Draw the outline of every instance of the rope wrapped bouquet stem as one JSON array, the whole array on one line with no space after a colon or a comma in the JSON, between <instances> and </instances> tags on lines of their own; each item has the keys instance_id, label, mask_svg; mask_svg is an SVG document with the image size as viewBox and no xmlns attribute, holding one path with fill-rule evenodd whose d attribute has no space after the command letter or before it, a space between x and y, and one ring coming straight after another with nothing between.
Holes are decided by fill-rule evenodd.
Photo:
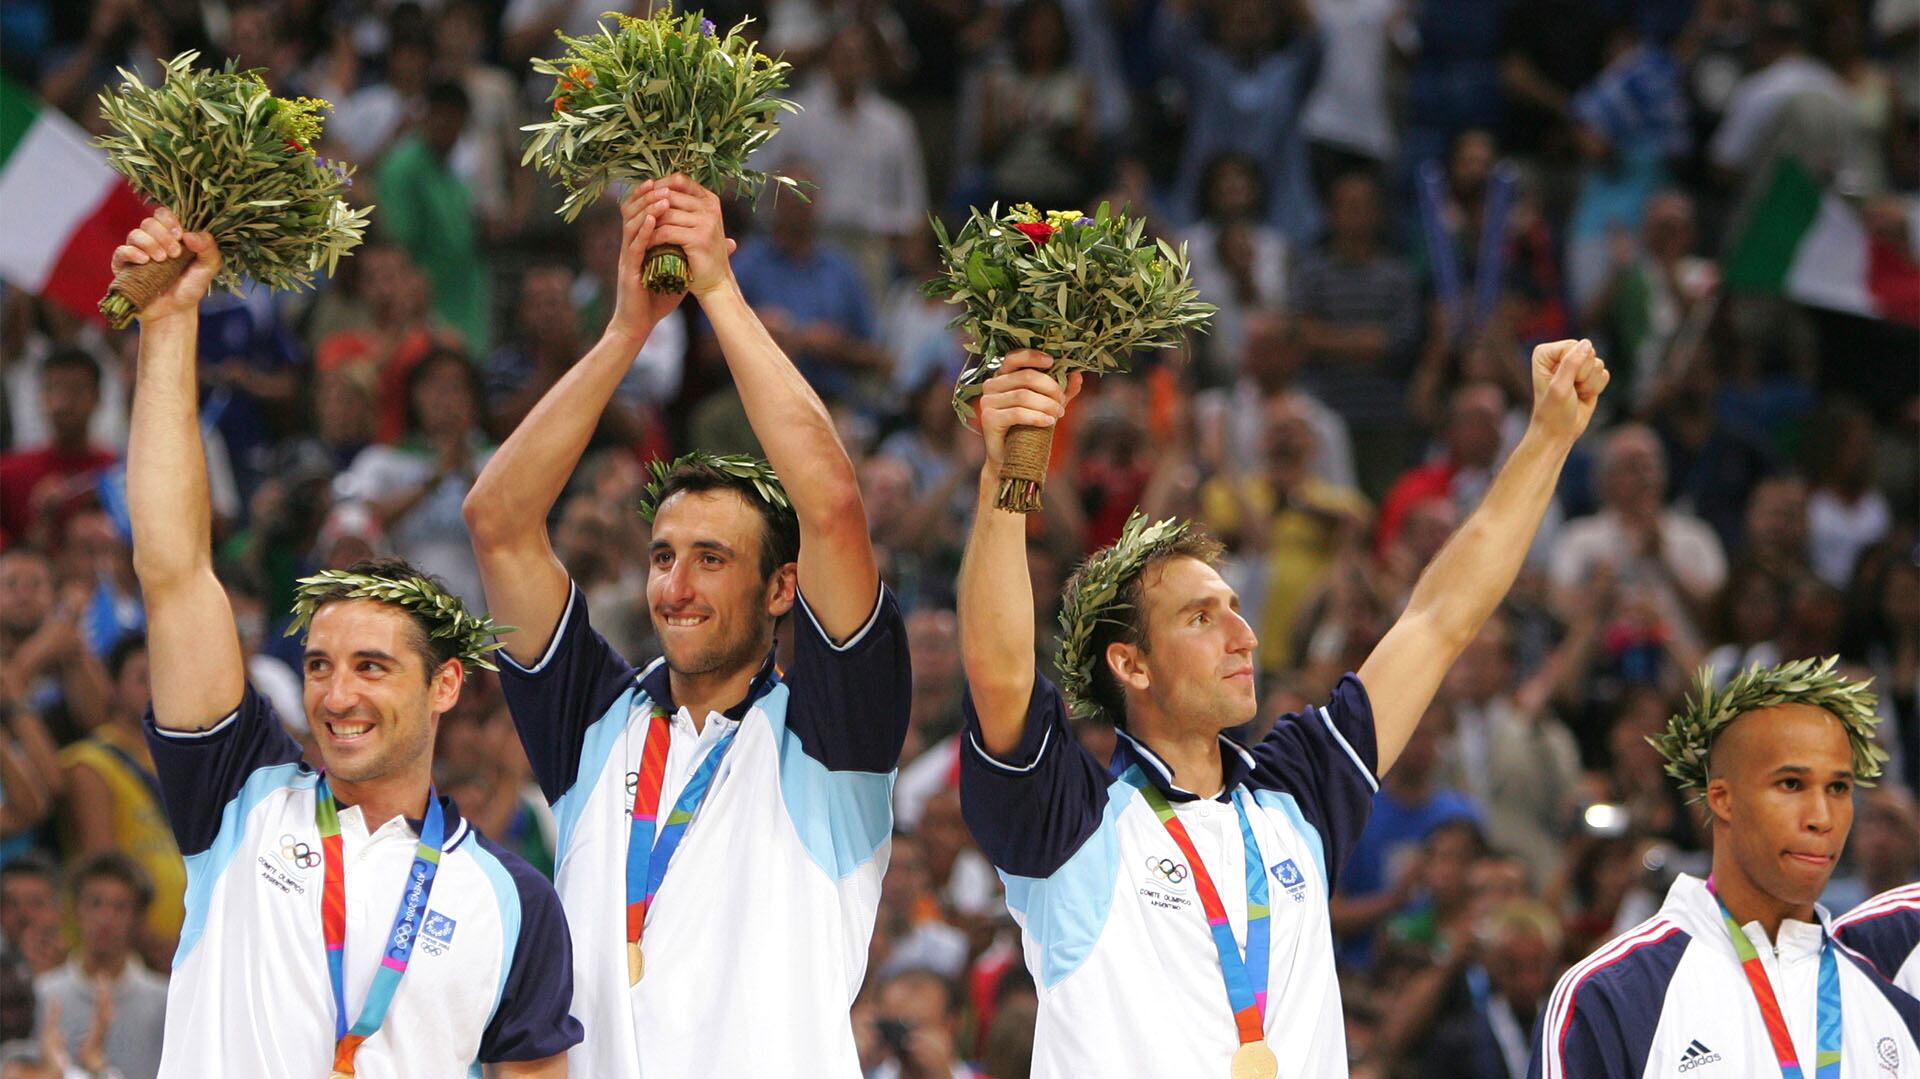
<instances>
[{"instance_id":1,"label":"rope wrapped bouquet stem","mask_svg":"<svg viewBox=\"0 0 1920 1079\"><path fill-rule=\"evenodd\" d=\"M780 112L798 112L798 106L775 95L786 87L791 65L758 51L743 31L750 21L745 19L723 35L697 10L676 17L664 6L649 19L608 12L597 33L580 37L557 34L566 49L558 59L533 59L533 70L554 79L551 117L521 129L530 134L521 159L560 182L567 194L558 212L570 223L615 180L659 180L679 171L714 192L729 184L749 195L770 183L800 196L799 184L792 179L746 168L748 157L778 131ZM650 248L644 270L647 287L658 294L685 291L688 272L685 251L671 244Z\"/></svg>"},{"instance_id":2,"label":"rope wrapped bouquet stem","mask_svg":"<svg viewBox=\"0 0 1920 1079\"><path fill-rule=\"evenodd\" d=\"M225 262L217 283L237 293L247 278L276 291L310 287L315 271L333 272L340 257L359 244L372 207L350 208L342 194L352 183L352 167L318 156L314 147L322 132L321 110L332 107L320 99L274 97L257 70L239 70L231 59L220 72L194 68L199 54L189 50L163 63L163 81L152 88L122 68L123 84L100 95L102 113L113 132L98 139L110 162L144 200L171 208L185 230L210 232L221 247ZM115 328L125 328L140 309L166 291L193 264L190 258L131 265L119 272L99 308Z\"/></svg>"},{"instance_id":3,"label":"rope wrapped bouquet stem","mask_svg":"<svg viewBox=\"0 0 1920 1079\"><path fill-rule=\"evenodd\" d=\"M976 208L953 237L937 219L933 223L942 258L942 272L923 287L926 294L963 307L951 326L966 333L968 351L980 358L959 376L954 397L955 412L969 422L985 382L997 373L1008 352L1035 348L1055 358L1049 373L1063 385L1073 370L1097 374L1128 371L1134 350L1172 348L1188 329L1204 329L1216 307L1198 301L1184 250L1145 237L1145 219L1130 219L1102 204L1092 217L1075 210L1042 212L1024 203L1003 214L997 205L984 213ZM1015 427L1008 435L996 506L1025 514L1039 510L1052 441L1052 428Z\"/></svg>"}]
</instances>

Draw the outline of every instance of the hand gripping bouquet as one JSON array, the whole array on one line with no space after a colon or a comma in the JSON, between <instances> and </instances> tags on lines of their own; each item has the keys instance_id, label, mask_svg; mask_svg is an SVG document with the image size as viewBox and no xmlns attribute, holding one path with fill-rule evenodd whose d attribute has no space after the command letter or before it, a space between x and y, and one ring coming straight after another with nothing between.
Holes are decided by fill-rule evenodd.
<instances>
[{"instance_id":1,"label":"hand gripping bouquet","mask_svg":"<svg viewBox=\"0 0 1920 1079\"><path fill-rule=\"evenodd\" d=\"M231 60L221 72L193 68L199 54L190 50L165 63L162 84L151 88L123 69L123 85L100 95L103 115L114 132L98 139L110 162L145 200L170 207L187 231L209 231L220 245L225 262L218 283L235 292L247 278L278 291L309 287L316 270L332 273L340 257L360 243L371 207L349 208L341 194L351 183L352 167L317 156L314 148L328 103L314 99L274 97L257 70L239 71ZM182 276L192 259L131 265L119 272L99 308L113 326L124 329L138 310Z\"/></svg>"},{"instance_id":2,"label":"hand gripping bouquet","mask_svg":"<svg viewBox=\"0 0 1920 1079\"><path fill-rule=\"evenodd\" d=\"M557 59L534 59L534 71L555 77L550 119L521 129L531 133L522 158L561 183L568 193L559 211L570 222L615 179L655 180L679 171L716 192L729 182L751 195L769 182L799 193L796 180L746 168L750 154L778 131L778 113L799 111L795 104L772 95L786 87L791 65L762 53L743 35L746 19L721 37L699 11L677 16L664 8L647 19L609 12L596 34L580 37L558 34L567 51ZM684 291L687 271L684 251L672 244L652 247L644 264L646 285L657 294Z\"/></svg>"},{"instance_id":3,"label":"hand gripping bouquet","mask_svg":"<svg viewBox=\"0 0 1920 1079\"><path fill-rule=\"evenodd\" d=\"M1134 350L1172 347L1189 327L1203 329L1216 308L1197 299L1184 250L1144 238L1145 220L1112 213L1104 203L1091 218L1078 211L1040 212L1025 203L1006 213L976 210L952 239L937 220L933 223L942 254L943 272L924 286L926 294L964 307L951 326L968 334L967 350L981 358L959 376L954 405L963 420L972 420L974 401L1010 351L1035 348L1055 358L1050 374L1064 385L1073 370L1097 374L1127 371ZM1052 440L1052 428L1015 427L1008 435L997 507L1024 513L1038 511Z\"/></svg>"}]
</instances>

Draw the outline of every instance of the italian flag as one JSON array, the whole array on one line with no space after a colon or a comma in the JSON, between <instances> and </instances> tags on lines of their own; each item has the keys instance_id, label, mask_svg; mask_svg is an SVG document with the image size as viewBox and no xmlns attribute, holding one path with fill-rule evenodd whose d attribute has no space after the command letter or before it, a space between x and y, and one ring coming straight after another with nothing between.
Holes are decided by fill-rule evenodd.
<instances>
[{"instance_id":1,"label":"italian flag","mask_svg":"<svg viewBox=\"0 0 1920 1079\"><path fill-rule=\"evenodd\" d=\"M1909 213L1906 245L1870 233L1858 210L1840 196L1821 187L1797 160L1781 160L1729 256L1724 279L1730 290L1779 294L1806 305L1920 326L1920 266L1915 245L1920 243L1920 215Z\"/></svg>"},{"instance_id":2,"label":"italian flag","mask_svg":"<svg viewBox=\"0 0 1920 1079\"><path fill-rule=\"evenodd\" d=\"M146 204L108 163L81 128L58 110L43 106L29 90L0 75L0 237L0 279L55 302L77 314L102 322L97 306L111 282L111 252L147 214Z\"/></svg>"}]
</instances>

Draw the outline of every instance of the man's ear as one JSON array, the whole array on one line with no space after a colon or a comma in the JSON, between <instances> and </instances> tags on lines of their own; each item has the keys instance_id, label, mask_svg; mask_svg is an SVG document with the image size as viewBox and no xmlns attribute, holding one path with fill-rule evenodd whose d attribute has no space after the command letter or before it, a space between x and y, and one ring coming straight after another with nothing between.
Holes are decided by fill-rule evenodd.
<instances>
[{"instance_id":1,"label":"man's ear","mask_svg":"<svg viewBox=\"0 0 1920 1079\"><path fill-rule=\"evenodd\" d=\"M1151 677L1146 665L1143 651L1139 646L1120 642L1113 642L1107 647L1104 657L1110 672L1122 688L1143 692L1150 688Z\"/></svg>"},{"instance_id":2,"label":"man's ear","mask_svg":"<svg viewBox=\"0 0 1920 1079\"><path fill-rule=\"evenodd\" d=\"M769 579L765 598L767 614L776 619L785 615L794 607L797 596L797 563L789 562L779 567Z\"/></svg>"},{"instance_id":3,"label":"man's ear","mask_svg":"<svg viewBox=\"0 0 1920 1079\"><path fill-rule=\"evenodd\" d=\"M458 701L464 682L466 673L463 661L457 658L453 658L440 665L433 675L430 686L430 712L437 716L451 710Z\"/></svg>"},{"instance_id":4,"label":"man's ear","mask_svg":"<svg viewBox=\"0 0 1920 1079\"><path fill-rule=\"evenodd\" d=\"M1721 823L1731 825L1733 808L1733 794L1731 786L1725 775L1711 777L1707 784L1705 802L1711 815Z\"/></svg>"}]
</instances>

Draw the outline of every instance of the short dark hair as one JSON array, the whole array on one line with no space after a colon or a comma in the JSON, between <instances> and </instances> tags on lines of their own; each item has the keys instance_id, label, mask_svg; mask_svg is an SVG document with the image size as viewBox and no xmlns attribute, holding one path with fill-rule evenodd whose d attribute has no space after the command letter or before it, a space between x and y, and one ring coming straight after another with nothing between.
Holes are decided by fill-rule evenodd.
<instances>
[{"instance_id":1,"label":"short dark hair","mask_svg":"<svg viewBox=\"0 0 1920 1079\"><path fill-rule=\"evenodd\" d=\"M57 889L60 881L60 870L57 862L43 850L29 849L0 865L0 883L10 877L39 877Z\"/></svg>"},{"instance_id":2,"label":"short dark hair","mask_svg":"<svg viewBox=\"0 0 1920 1079\"><path fill-rule=\"evenodd\" d=\"M437 80L429 85L425 93L426 102L429 108L443 107L456 109L464 115L471 112L469 95L458 83L445 80Z\"/></svg>"},{"instance_id":3,"label":"short dark hair","mask_svg":"<svg viewBox=\"0 0 1920 1079\"><path fill-rule=\"evenodd\" d=\"M762 524L760 569L763 580L770 579L779 567L798 560L800 543L798 520L792 509L771 503L762 497L751 480L731 475L698 461L683 461L668 472L653 503L657 508L676 494L725 490L734 492L759 514Z\"/></svg>"},{"instance_id":4,"label":"short dark hair","mask_svg":"<svg viewBox=\"0 0 1920 1079\"><path fill-rule=\"evenodd\" d=\"M123 884L133 892L137 910L144 915L154 899L154 887L149 876L140 865L127 855L119 851L104 851L85 857L75 864L69 876L70 890L76 903L81 893L90 882L101 879L115 880Z\"/></svg>"},{"instance_id":5,"label":"short dark hair","mask_svg":"<svg viewBox=\"0 0 1920 1079\"><path fill-rule=\"evenodd\" d=\"M106 668L111 678L118 679L127 663L136 655L147 651L148 646L145 634L134 632L121 637L110 649L106 658Z\"/></svg>"},{"instance_id":6,"label":"short dark hair","mask_svg":"<svg viewBox=\"0 0 1920 1079\"><path fill-rule=\"evenodd\" d=\"M435 345L409 368L406 375L404 406L408 431L418 431L422 424L414 400L419 387L436 367L454 365L462 372L469 393L474 404L476 420L484 413L486 402L483 380L477 368L460 349L446 345Z\"/></svg>"},{"instance_id":7,"label":"short dark hair","mask_svg":"<svg viewBox=\"0 0 1920 1079\"><path fill-rule=\"evenodd\" d=\"M383 603L407 615L413 626L414 646L426 665L426 675L429 680L444 664L458 655L462 643L456 637L434 637L433 632L438 626L423 615L399 603ZM411 578L425 579L444 591L450 591L443 580L414 566L404 559L394 556L380 556L357 561L345 569L347 573L396 580ZM342 594L318 596L314 604L315 614L320 608L351 598ZM378 603L382 600L369 600Z\"/></svg>"},{"instance_id":8,"label":"short dark hair","mask_svg":"<svg viewBox=\"0 0 1920 1079\"><path fill-rule=\"evenodd\" d=\"M1127 725L1124 692L1104 658L1110 644L1121 643L1136 646L1143 652L1150 652L1144 609L1145 580L1149 572L1173 559L1190 558L1209 566L1217 566L1225 552L1222 543L1204 532L1191 531L1171 542L1143 562L1137 571L1120 582L1112 609L1119 617L1099 619L1091 633L1090 654L1092 658L1089 689L1094 702L1122 729ZM1072 594L1082 586L1082 574L1090 563L1083 563L1066 584L1065 591Z\"/></svg>"},{"instance_id":9,"label":"short dark hair","mask_svg":"<svg viewBox=\"0 0 1920 1079\"><path fill-rule=\"evenodd\" d=\"M893 973L884 980L882 988L896 984L915 982L934 985L941 991L943 998L943 1009L946 1015L952 1016L959 1010L962 1000L959 989L953 980L936 970L923 966L912 966Z\"/></svg>"},{"instance_id":10,"label":"short dark hair","mask_svg":"<svg viewBox=\"0 0 1920 1079\"><path fill-rule=\"evenodd\" d=\"M97 389L101 386L102 374L100 364L91 354L84 350L76 348L66 348L53 351L42 363L42 375L59 370L81 371L88 375Z\"/></svg>"}]
</instances>

